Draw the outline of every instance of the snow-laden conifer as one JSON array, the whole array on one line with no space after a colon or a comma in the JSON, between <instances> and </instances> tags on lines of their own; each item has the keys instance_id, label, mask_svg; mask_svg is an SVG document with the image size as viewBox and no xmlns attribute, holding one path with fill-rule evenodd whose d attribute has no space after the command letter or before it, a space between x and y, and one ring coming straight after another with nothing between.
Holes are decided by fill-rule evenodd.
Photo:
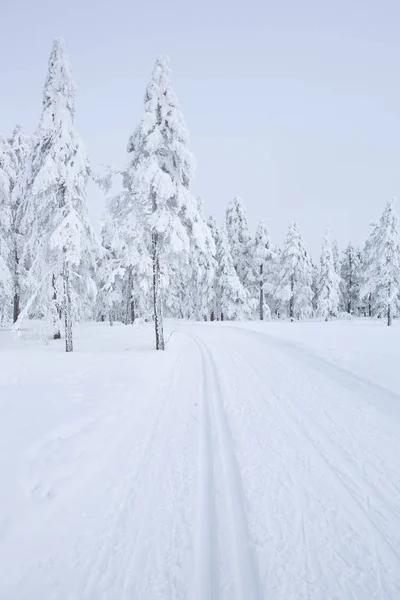
<instances>
[{"instance_id":1,"label":"snow-laden conifer","mask_svg":"<svg viewBox=\"0 0 400 600\"><path fill-rule=\"evenodd\" d=\"M305 318L310 316L312 312L312 300L313 296L312 287L312 262L301 233L297 223L292 222L289 227L286 241L281 254L277 295L287 308L287 314L291 320Z\"/></svg>"},{"instance_id":2,"label":"snow-laden conifer","mask_svg":"<svg viewBox=\"0 0 400 600\"><path fill-rule=\"evenodd\" d=\"M194 158L188 147L188 133L174 93L171 87L169 63L167 57L159 57L156 62L149 85L146 90L144 101L145 114L140 124L130 139L128 149L131 159L129 167L124 176L124 184L135 205L139 222L147 237L147 246L152 262L153 297L156 344L156 349L164 349L163 318L163 307L165 299L165 284L168 280L168 266L173 265L176 272L179 261L187 262L194 236L201 243L200 237L207 231L201 223L197 225L198 213L195 200L190 189L194 174L195 166ZM166 277L162 276L164 270Z\"/></svg>"},{"instance_id":3,"label":"snow-laden conifer","mask_svg":"<svg viewBox=\"0 0 400 600\"><path fill-rule=\"evenodd\" d=\"M274 284L274 268L276 261L276 254L271 243L267 226L261 221L258 226L256 231L252 253L253 257L254 273L254 279L257 283L256 288L256 295L258 295L258 301L259 315L260 321L271 316L271 307L268 301L273 296Z\"/></svg>"},{"instance_id":4,"label":"snow-laden conifer","mask_svg":"<svg viewBox=\"0 0 400 600\"><path fill-rule=\"evenodd\" d=\"M98 247L96 237L89 222L86 203L86 191L90 170L90 164L82 143L74 128L75 104L76 93L69 62L65 55L63 40L57 39L53 43L43 94L43 107L39 126L35 136L30 173L28 179L28 190L22 210L21 231L26 240L24 261L30 265L28 280L30 295L26 310L34 310L35 314L51 315L54 338L60 337L62 315L65 323L66 352L72 351L72 319L88 316L91 312L96 291L94 280L95 261Z\"/></svg>"},{"instance_id":5,"label":"snow-laden conifer","mask_svg":"<svg viewBox=\"0 0 400 600\"><path fill-rule=\"evenodd\" d=\"M364 282L362 288L361 295L367 299L372 296L374 303L374 315L379 316L386 316L387 324L391 326L393 316L399 310L400 286L400 244L398 216L395 210L393 201L388 201L378 224L374 227L366 246L363 278Z\"/></svg>"},{"instance_id":6,"label":"snow-laden conifer","mask_svg":"<svg viewBox=\"0 0 400 600\"><path fill-rule=\"evenodd\" d=\"M252 245L251 238L248 227L246 211L241 197L235 197L228 205L225 216L225 220L226 232L230 251L235 269L238 275L240 281L245 288L249 291L254 281L252 263Z\"/></svg>"},{"instance_id":7,"label":"snow-laden conifer","mask_svg":"<svg viewBox=\"0 0 400 600\"><path fill-rule=\"evenodd\" d=\"M214 218L210 217L208 221L208 225L212 234L215 246L215 259L217 263L215 277L215 307L211 313L211 320L238 320L250 317L252 308L250 295L241 283L233 264L233 260L230 251L226 233L223 229L219 229Z\"/></svg>"},{"instance_id":8,"label":"snow-laden conifer","mask_svg":"<svg viewBox=\"0 0 400 600\"><path fill-rule=\"evenodd\" d=\"M320 261L320 274L317 289L317 310L318 314L327 320L331 316L337 316L339 310L340 296L340 278L335 269L334 259L329 231L326 231Z\"/></svg>"},{"instance_id":9,"label":"snow-laden conifer","mask_svg":"<svg viewBox=\"0 0 400 600\"><path fill-rule=\"evenodd\" d=\"M12 224L11 197L12 191L12 182L14 177L10 145L8 139L4 136L0 136L0 322L9 320L9 309L11 305L12 287L12 277L9 265L12 252L12 241L10 233Z\"/></svg>"},{"instance_id":10,"label":"snow-laden conifer","mask_svg":"<svg viewBox=\"0 0 400 600\"><path fill-rule=\"evenodd\" d=\"M361 274L360 270L361 266L360 264L359 253L350 242L344 251L341 263L341 269L340 273L341 277L341 286L344 310L350 314L357 314L360 300L360 278Z\"/></svg>"}]
</instances>

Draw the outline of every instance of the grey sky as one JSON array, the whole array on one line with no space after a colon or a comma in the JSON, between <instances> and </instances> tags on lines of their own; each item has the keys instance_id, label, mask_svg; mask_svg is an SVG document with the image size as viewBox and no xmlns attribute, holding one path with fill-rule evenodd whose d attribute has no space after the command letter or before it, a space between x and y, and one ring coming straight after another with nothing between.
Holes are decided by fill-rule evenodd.
<instances>
[{"instance_id":1,"label":"grey sky","mask_svg":"<svg viewBox=\"0 0 400 600\"><path fill-rule=\"evenodd\" d=\"M71 0L61 3L38 0L1 0L0 73L0 131L8 133L18 121L29 130L35 129L40 113L42 88L53 37L64 36L78 89L77 129L84 139L93 161L120 166L124 163L127 139L141 117L143 93L157 54L166 52L171 58L174 85L191 135L191 147L197 158L196 192L202 196L207 211L222 219L224 207L235 194L244 197L252 229L261 218L267 222L274 240L283 241L289 220L296 219L313 254L318 254L325 227L329 226L342 246L350 239L362 243L368 232L368 223L379 216L387 199L400 194L400 6L397 1L341 0L330 2L303 0L254 2L154 0L150 2L126 0ZM95 222L105 208L102 193L91 190L89 203Z\"/></svg>"}]
</instances>

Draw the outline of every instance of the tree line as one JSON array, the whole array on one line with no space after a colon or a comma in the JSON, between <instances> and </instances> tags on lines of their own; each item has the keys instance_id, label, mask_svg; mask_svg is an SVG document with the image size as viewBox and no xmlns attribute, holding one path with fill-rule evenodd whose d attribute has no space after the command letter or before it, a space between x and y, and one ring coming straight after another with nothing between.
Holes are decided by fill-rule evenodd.
<instances>
[{"instance_id":1,"label":"tree line","mask_svg":"<svg viewBox=\"0 0 400 600\"><path fill-rule=\"evenodd\" d=\"M64 331L66 352L73 351L73 321L93 319L132 323L137 320L154 321L157 349L165 349L163 316L212 321L219 320L287 318L291 320L319 317L327 320L342 314L384 317L389 325L398 313L400 296L400 241L398 220L393 201L387 202L380 220L371 226L371 232L362 250L351 244L340 254L336 241L326 231L319 266L312 260L297 223L291 223L283 247L272 243L267 226L261 221L253 237L249 231L245 207L241 198L235 197L227 207L223 227L212 216L205 218L202 201L191 193L196 163L189 147L188 132L171 84L169 61L166 57L158 57L145 93L143 117L127 143L127 166L100 174L93 168L74 126L76 90L62 40L56 39L53 44L43 91L42 112L38 126L34 134L27 134L18 125L10 136L0 136L0 315L2 322L13 321L17 328L24 318L48 319L51 323L53 339L59 339ZM87 188L90 178L109 193L113 179L118 177L121 182L121 192L109 199L98 238L89 220L86 200Z\"/></svg>"}]
</instances>

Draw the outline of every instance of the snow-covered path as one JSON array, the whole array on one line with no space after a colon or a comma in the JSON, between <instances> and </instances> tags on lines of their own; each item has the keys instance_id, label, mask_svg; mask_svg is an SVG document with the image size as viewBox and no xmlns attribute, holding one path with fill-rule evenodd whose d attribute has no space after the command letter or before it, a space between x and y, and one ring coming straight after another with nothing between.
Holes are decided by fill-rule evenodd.
<instances>
[{"instance_id":1,"label":"snow-covered path","mask_svg":"<svg viewBox=\"0 0 400 600\"><path fill-rule=\"evenodd\" d=\"M183 599L204 600L396 599L400 597L400 396L364 375L354 374L320 354L248 325L185 324L172 336L164 356L144 352L130 383L125 370L133 355L124 356L105 390L104 380L108 375L105 362L93 368L92 379L96 377L105 397L83 415L79 412L65 424L36 436L18 462L16 488L25 490L22 498L16 491L6 506L7 519L0 519L0 600L64 599L73 600ZM137 376L142 370L143 378L138 389Z\"/></svg>"}]
</instances>

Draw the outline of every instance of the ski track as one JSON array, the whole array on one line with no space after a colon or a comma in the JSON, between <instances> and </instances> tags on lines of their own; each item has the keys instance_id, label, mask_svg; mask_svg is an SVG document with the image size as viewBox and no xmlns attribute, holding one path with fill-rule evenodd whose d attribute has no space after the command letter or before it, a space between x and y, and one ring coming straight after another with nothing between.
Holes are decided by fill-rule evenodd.
<instances>
[{"instance_id":1,"label":"ski track","mask_svg":"<svg viewBox=\"0 0 400 600\"><path fill-rule=\"evenodd\" d=\"M9 588L0 578L0 600L61 600L331 600L398 600L400 596L400 439L397 419L400 396L297 345L260 332L229 324L216 328L200 324L181 325L169 343L180 350L168 373L147 399L150 407L132 409L129 392L120 381L121 401L99 409L41 436L28 447L22 472L22 485L27 493L28 513L10 530L15 542ZM55 531L43 545L41 527ZM18 574L17 555L27 572ZM70 526L74 532L63 545ZM0 547L4 561L8 558L4 547ZM143 435L136 434L143 423Z\"/></svg>"},{"instance_id":2,"label":"ski track","mask_svg":"<svg viewBox=\"0 0 400 600\"><path fill-rule=\"evenodd\" d=\"M223 499L222 511L228 511L227 536L230 541L230 550L232 557L231 572L230 576L234 582L234 586L229 597L239 600L256 600L260 598L260 591L257 571L252 554L252 545L249 537L242 484L235 456L232 437L223 407L223 399L217 371L211 353L201 339L192 334L191 338L199 349L202 360L203 397L201 418L206 421L202 426L202 433L205 437L201 443L202 451L200 466L200 474L206 459L206 473L200 476L200 487L206 488L200 494L206 494L206 502L210 505L209 497L210 493L209 489L213 484L208 481L213 468L209 463L211 454L221 458L221 479L218 479L218 485L222 487L222 494L218 497ZM193 598L197 600L222 598L223 590L215 595L213 564L211 542L212 533L206 533L206 540L201 533L196 554L199 558L195 578L198 583L202 579L201 586L196 588ZM204 514L204 506L199 506L201 524L199 528L203 531L211 527L210 517ZM209 432L209 421L213 429L215 442L211 450L211 442ZM208 449L203 448L208 445Z\"/></svg>"},{"instance_id":3,"label":"ski track","mask_svg":"<svg viewBox=\"0 0 400 600\"><path fill-rule=\"evenodd\" d=\"M400 593L400 561L399 550L390 539L392 535L400 532L400 522L398 514L373 485L366 481L362 470L352 463L339 445L333 442L329 433L307 410L307 405L301 402L295 403L296 393L291 395L275 389L274 384L265 379L265 356L253 350L250 357L242 353L237 369L242 369L245 362L247 371L252 372L252 378L259 388L277 399L272 408L276 416L280 415L281 424L290 422L297 436L302 439L301 450L314 465L319 465L320 473L329 471L333 488L339 486L351 507L351 514L361 529L368 532L371 551L374 557L375 579L378 590L376 598L397 598L396 591ZM304 486L298 485L297 494L300 505L299 517L302 530L306 577L306 582L309 580L308 571L309 556L304 525L304 501L305 493ZM252 336L253 332L244 331L239 328L231 328L244 333L243 337L251 336L256 338L258 343L276 351L274 341L260 334ZM392 581L392 591L388 592L385 588L384 580ZM277 361L289 363L287 355L283 353ZM304 597L310 597L310 586L306 583ZM386 526L384 532L377 520L378 516ZM311 367L318 371L320 364L317 360ZM346 385L347 380L334 382L338 385ZM385 573L382 575L382 565L385 565ZM397 485L394 489L399 500ZM277 349L281 349L278 342Z\"/></svg>"}]
</instances>

